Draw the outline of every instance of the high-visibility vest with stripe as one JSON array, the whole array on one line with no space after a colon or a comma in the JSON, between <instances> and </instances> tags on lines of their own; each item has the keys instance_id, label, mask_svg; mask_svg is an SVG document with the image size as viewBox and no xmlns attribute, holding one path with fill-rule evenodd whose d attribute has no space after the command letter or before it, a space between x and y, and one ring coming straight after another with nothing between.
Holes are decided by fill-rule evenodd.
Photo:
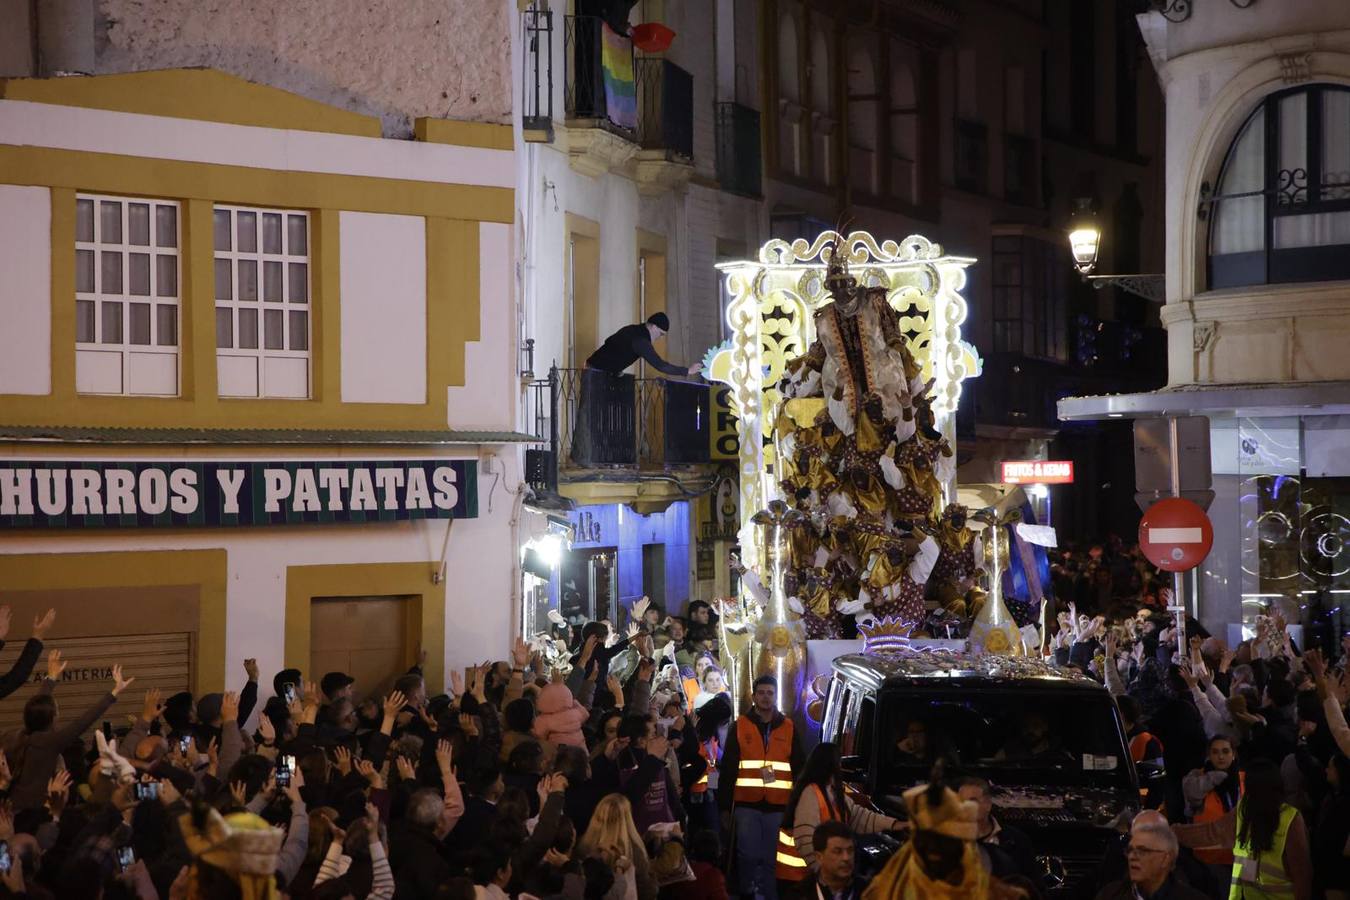
<instances>
[{"instance_id":1,"label":"high-visibility vest with stripe","mask_svg":"<svg viewBox=\"0 0 1350 900\"><path fill-rule=\"evenodd\" d=\"M1156 736L1146 731L1143 731L1131 738L1129 746L1130 753L1133 760L1136 764L1141 762L1145 759L1144 755L1147 751L1147 747L1150 741L1156 740L1158 743L1159 753L1163 753L1163 744Z\"/></svg>"},{"instance_id":2,"label":"high-visibility vest with stripe","mask_svg":"<svg viewBox=\"0 0 1350 900\"><path fill-rule=\"evenodd\" d=\"M785 807L790 793L793 775L790 764L794 730L792 721L786 718L776 727L772 729L766 746L761 730L746 714L737 720L737 734L741 754L734 790L734 800L738 803L753 803L764 802ZM769 770L774 778L770 781L764 781L765 770Z\"/></svg>"},{"instance_id":3,"label":"high-visibility vest with stripe","mask_svg":"<svg viewBox=\"0 0 1350 900\"><path fill-rule=\"evenodd\" d=\"M699 742L699 754L704 760L707 765L703 774L697 783L691 786L690 792L696 794L704 793L708 790L709 780L709 773L715 769L720 759L720 754L717 740L714 735L708 742Z\"/></svg>"},{"instance_id":4,"label":"high-visibility vest with stripe","mask_svg":"<svg viewBox=\"0 0 1350 900\"><path fill-rule=\"evenodd\" d=\"M1201 810L1191 819L1195 823L1208 823L1222 818L1228 811L1217 791L1210 791L1206 796ZM1193 850L1196 859L1211 865L1231 865L1234 860L1233 851L1221 848L1207 848ZM1239 802L1245 789L1245 773L1239 772Z\"/></svg>"},{"instance_id":5,"label":"high-visibility vest with stripe","mask_svg":"<svg viewBox=\"0 0 1350 900\"><path fill-rule=\"evenodd\" d=\"M1294 885L1284 867L1283 856L1289 829L1297 812L1296 807L1282 803L1277 827L1270 849L1254 856L1251 848L1243 843L1240 836L1243 828L1243 813L1240 805L1237 817L1238 838L1234 846L1230 900L1283 900L1294 897Z\"/></svg>"},{"instance_id":6,"label":"high-visibility vest with stripe","mask_svg":"<svg viewBox=\"0 0 1350 900\"><path fill-rule=\"evenodd\" d=\"M790 830L780 829L778 836L778 844L776 856L776 879L788 881L805 881L810 875L807 862L800 854ZM812 785L819 807L819 821L823 822L838 819L843 815L836 816L827 801L824 793L818 785Z\"/></svg>"}]
</instances>

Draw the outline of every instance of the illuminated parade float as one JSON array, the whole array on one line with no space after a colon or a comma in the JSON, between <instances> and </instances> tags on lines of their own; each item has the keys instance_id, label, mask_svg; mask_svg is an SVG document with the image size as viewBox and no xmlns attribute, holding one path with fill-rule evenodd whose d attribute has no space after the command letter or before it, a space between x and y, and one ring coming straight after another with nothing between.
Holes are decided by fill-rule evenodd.
<instances>
[{"instance_id":1,"label":"illuminated parade float","mask_svg":"<svg viewBox=\"0 0 1350 900\"><path fill-rule=\"evenodd\" d=\"M851 638L860 630L870 638L946 635L954 625L978 650L1023 653L1023 636L1003 603L1001 587L1009 542L997 540L998 529L1021 521L1020 511L992 507L970 512L957 502L954 419L965 379L979 375L981 359L960 333L968 308L961 294L972 258L951 256L922 236L879 242L865 231L842 235L832 230L809 242L770 241L755 260L720 264L731 299L727 314L732 338L707 356L707 376L730 386L738 422L743 596L724 607L733 639L722 651L738 679L765 671L798 688L781 691L785 708L796 704L805 667L806 641Z\"/></svg>"}]
</instances>

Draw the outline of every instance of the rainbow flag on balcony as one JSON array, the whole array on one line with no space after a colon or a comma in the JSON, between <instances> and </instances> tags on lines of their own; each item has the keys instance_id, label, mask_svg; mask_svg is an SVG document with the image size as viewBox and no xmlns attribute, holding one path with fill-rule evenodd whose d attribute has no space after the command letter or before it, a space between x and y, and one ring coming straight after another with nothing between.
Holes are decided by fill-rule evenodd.
<instances>
[{"instance_id":1,"label":"rainbow flag on balcony","mask_svg":"<svg viewBox=\"0 0 1350 900\"><path fill-rule=\"evenodd\" d=\"M610 120L621 127L635 130L637 125L637 107L632 45L630 39L616 33L607 24L601 23L603 79L607 115Z\"/></svg>"}]
</instances>

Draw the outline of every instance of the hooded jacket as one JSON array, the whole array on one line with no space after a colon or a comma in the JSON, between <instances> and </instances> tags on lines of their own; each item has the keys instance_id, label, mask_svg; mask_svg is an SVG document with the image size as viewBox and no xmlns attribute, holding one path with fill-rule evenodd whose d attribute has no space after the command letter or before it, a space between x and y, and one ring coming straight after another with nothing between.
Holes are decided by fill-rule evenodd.
<instances>
[{"instance_id":1,"label":"hooded jacket","mask_svg":"<svg viewBox=\"0 0 1350 900\"><path fill-rule=\"evenodd\" d=\"M536 703L537 711L532 733L542 741L568 745L586 749L586 742L581 728L589 718L589 712L579 703L564 683L551 683L541 690Z\"/></svg>"}]
</instances>

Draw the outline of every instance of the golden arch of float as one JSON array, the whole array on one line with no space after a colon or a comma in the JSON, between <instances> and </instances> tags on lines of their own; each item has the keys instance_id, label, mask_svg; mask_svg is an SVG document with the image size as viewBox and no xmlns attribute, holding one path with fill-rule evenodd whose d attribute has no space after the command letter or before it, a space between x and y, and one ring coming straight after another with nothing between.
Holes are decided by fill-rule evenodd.
<instances>
[{"instance_id":1,"label":"golden arch of float","mask_svg":"<svg viewBox=\"0 0 1350 900\"><path fill-rule=\"evenodd\" d=\"M932 378L936 425L955 446L954 419L965 379L979 375L983 364L974 347L962 340L961 327L967 317L967 304L961 293L966 283L966 269L977 261L973 258L946 255L940 246L919 235L879 242L868 232L854 231L845 237L828 230L811 241L774 239L762 246L756 259L719 263L730 299L725 317L732 337L705 357L705 375L731 387L731 406L738 419L741 533L740 548L744 563L756 569L761 551L749 519L781 493L771 472L774 448L764 440L776 417L781 397L777 387L788 361L804 353L815 338L814 311L832 301L823 283L836 241L847 256L850 271L862 287L886 287L889 304L901 315L901 323L926 380Z\"/></svg>"}]
</instances>

